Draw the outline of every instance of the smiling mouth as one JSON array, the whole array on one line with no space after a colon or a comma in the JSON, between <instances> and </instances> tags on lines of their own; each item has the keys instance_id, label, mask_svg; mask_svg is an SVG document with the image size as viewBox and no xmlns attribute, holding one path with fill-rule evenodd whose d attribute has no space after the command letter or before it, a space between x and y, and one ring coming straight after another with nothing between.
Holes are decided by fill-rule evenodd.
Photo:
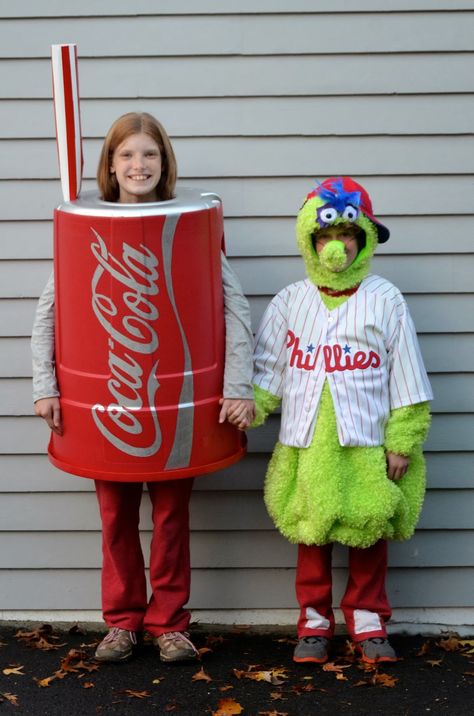
<instances>
[{"instance_id":1,"label":"smiling mouth","mask_svg":"<svg viewBox=\"0 0 474 716\"><path fill-rule=\"evenodd\" d=\"M133 181L145 181L149 179L150 179L150 175L132 175L128 177Z\"/></svg>"}]
</instances>

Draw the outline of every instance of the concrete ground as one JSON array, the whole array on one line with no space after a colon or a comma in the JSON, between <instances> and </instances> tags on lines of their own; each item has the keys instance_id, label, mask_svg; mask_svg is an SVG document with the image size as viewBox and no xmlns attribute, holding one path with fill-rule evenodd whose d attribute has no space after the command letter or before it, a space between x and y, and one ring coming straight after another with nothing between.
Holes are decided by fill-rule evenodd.
<instances>
[{"instance_id":1,"label":"concrete ground","mask_svg":"<svg viewBox=\"0 0 474 716\"><path fill-rule=\"evenodd\" d=\"M93 660L94 649L103 632L85 630L79 624L60 629L36 624L12 625L4 622L0 627L0 713L51 716L84 716L102 714L172 714L178 716L230 716L237 714L261 716L363 715L413 716L446 714L461 716L473 714L474 692L474 640L450 635L428 638L421 636L395 636L390 639L401 660L366 671L354 656L344 637L338 636L334 641L330 662L324 666L294 664L291 657L294 646L293 632L286 629L195 625L191 636L202 651L201 662L176 665L162 664L151 643L145 639L130 662L118 665L96 664Z\"/></svg>"}]
</instances>

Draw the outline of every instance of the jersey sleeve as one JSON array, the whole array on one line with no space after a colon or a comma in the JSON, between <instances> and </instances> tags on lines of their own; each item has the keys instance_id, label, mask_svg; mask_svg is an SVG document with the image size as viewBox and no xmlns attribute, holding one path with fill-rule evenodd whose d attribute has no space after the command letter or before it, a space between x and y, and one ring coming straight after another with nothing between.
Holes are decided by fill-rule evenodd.
<instances>
[{"instance_id":1,"label":"jersey sleeve","mask_svg":"<svg viewBox=\"0 0 474 716\"><path fill-rule=\"evenodd\" d=\"M424 364L414 324L407 305L403 297L399 294L396 307L392 314L391 331L388 348L389 358L389 383L390 405L391 410L402 407L432 400L433 394Z\"/></svg>"},{"instance_id":2,"label":"jersey sleeve","mask_svg":"<svg viewBox=\"0 0 474 716\"><path fill-rule=\"evenodd\" d=\"M281 398L283 394L283 388L286 365L286 347L288 330L286 305L283 294L279 294L271 301L263 316L256 337L256 345L254 355L254 384L275 396Z\"/></svg>"}]
</instances>

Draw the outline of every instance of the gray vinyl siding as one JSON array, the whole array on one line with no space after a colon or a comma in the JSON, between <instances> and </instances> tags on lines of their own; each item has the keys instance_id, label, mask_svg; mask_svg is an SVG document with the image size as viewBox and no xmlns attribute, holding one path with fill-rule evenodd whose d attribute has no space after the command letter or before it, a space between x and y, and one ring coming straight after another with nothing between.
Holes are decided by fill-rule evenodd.
<instances>
[{"instance_id":1,"label":"gray vinyl siding","mask_svg":"<svg viewBox=\"0 0 474 716\"><path fill-rule=\"evenodd\" d=\"M474 418L474 253L473 249L474 83L474 0L227 0L133 0L25 0L17 5L0 1L0 526L0 611L4 616L26 613L96 613L100 608L100 525L92 482L56 471L46 460L47 428L32 414L29 339L36 302L52 266L52 211L60 198L53 116L49 44L77 41L85 160L83 189L92 189L101 140L113 120L124 111L147 110L159 117L170 133L178 157L180 183L218 192L224 200L227 252L251 302L254 330L269 299L285 285L305 275L294 241L294 216L316 178L348 173L363 183L371 193L377 215L392 229L391 240L380 248L372 269L394 282L407 296L435 393L433 423L427 446L428 492L419 527L412 541L391 545L390 595L394 608L419 620L432 609L439 620L471 619L474 576L473 482ZM278 416L272 416L265 427L249 433L249 455L235 467L196 480L191 509L193 581L191 607L207 614L247 610L258 615L296 608L293 581L296 550L275 532L263 506L262 489L266 465L278 431ZM345 550L335 550L335 596L340 595L345 576ZM142 501L143 544L148 549L151 528L149 504Z\"/></svg>"}]
</instances>

